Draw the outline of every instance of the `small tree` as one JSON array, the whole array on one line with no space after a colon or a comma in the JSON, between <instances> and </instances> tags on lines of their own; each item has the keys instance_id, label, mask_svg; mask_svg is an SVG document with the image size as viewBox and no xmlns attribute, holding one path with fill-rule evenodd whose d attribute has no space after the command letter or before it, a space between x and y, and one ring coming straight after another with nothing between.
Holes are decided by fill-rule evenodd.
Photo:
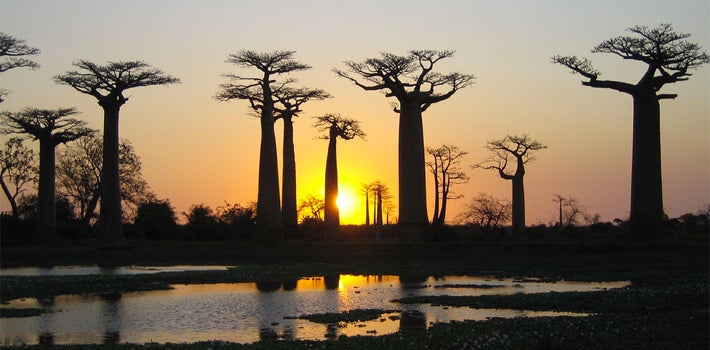
<instances>
[{"instance_id":1,"label":"small tree","mask_svg":"<svg viewBox=\"0 0 710 350\"><path fill-rule=\"evenodd\" d=\"M392 195L390 194L389 187L384 183L378 180L377 180L370 184L370 190L373 194L371 199L373 204L374 218L374 224L379 226L383 225L383 214L387 211L384 209L388 208L392 209L393 205L387 203L391 203Z\"/></svg>"},{"instance_id":2,"label":"small tree","mask_svg":"<svg viewBox=\"0 0 710 350\"><path fill-rule=\"evenodd\" d=\"M80 60L73 64L78 70L68 72L54 77L56 83L70 86L79 92L92 96L97 99L104 112L103 143L103 161L101 175L101 200L99 225L104 244L108 246L121 246L126 244L122 223L121 191L119 169L119 117L120 109L129 99L123 95L125 90L139 87L180 83L179 79L166 74L142 61L110 62L102 66L86 60Z\"/></svg>"},{"instance_id":3,"label":"small tree","mask_svg":"<svg viewBox=\"0 0 710 350\"><path fill-rule=\"evenodd\" d=\"M12 214L15 219L19 218L18 200L23 193L27 190L26 186L37 181L37 169L34 151L24 146L22 138L14 137L6 141L3 149L0 149L0 185L11 206Z\"/></svg>"},{"instance_id":4,"label":"small tree","mask_svg":"<svg viewBox=\"0 0 710 350\"><path fill-rule=\"evenodd\" d=\"M164 239L175 233L177 225L176 221L177 219L174 209L168 199L162 200L155 199L150 201L143 203L138 206L137 214L135 220L135 224L142 236L146 238L155 239Z\"/></svg>"},{"instance_id":5,"label":"small tree","mask_svg":"<svg viewBox=\"0 0 710 350\"><path fill-rule=\"evenodd\" d=\"M484 232L489 232L498 229L503 224L507 223L511 217L511 210L512 206L509 201L496 198L489 194L485 193L480 193L470 201L464 210L459 216L460 221L479 225Z\"/></svg>"},{"instance_id":6,"label":"small tree","mask_svg":"<svg viewBox=\"0 0 710 350\"><path fill-rule=\"evenodd\" d=\"M664 99L675 99L677 94L660 94L660 90L667 84L688 80L691 75L690 71L710 62L708 55L697 44L686 41L690 34L676 33L671 24L662 24L652 29L645 26L636 26L628 29L634 36L622 36L609 39L596 46L591 52L614 54L626 60L637 61L648 66L640 80L634 83L598 79L601 73L594 68L588 59L574 56L555 56L551 60L568 68L587 79L582 85L597 88L611 89L631 95L633 102L633 114L631 182L630 228L633 235L656 234L662 223L664 215L662 193L660 126L660 101Z\"/></svg>"},{"instance_id":7,"label":"small tree","mask_svg":"<svg viewBox=\"0 0 710 350\"><path fill-rule=\"evenodd\" d=\"M0 32L0 59L0 73L16 68L26 67L33 70L37 69L41 66L39 64L25 57L26 56L36 55L40 53L39 49L27 45L24 40L17 39L7 34ZM4 89L0 89L0 103L3 102L3 96L7 95L8 91Z\"/></svg>"},{"instance_id":8,"label":"small tree","mask_svg":"<svg viewBox=\"0 0 710 350\"><path fill-rule=\"evenodd\" d=\"M276 102L274 92L287 86L294 81L288 78L278 82L275 77L284 74L308 69L311 67L293 59L294 51L276 51L268 53L259 53L248 50L242 50L229 56L226 62L231 63L243 68L256 68L260 74L252 77L233 74L224 75L232 82L219 85L220 89L216 96L219 101L227 101L238 99L249 101L251 108L260 115L261 138L260 147L256 229L266 238L273 239L282 234L283 223L280 202L277 155L274 128L275 106Z\"/></svg>"},{"instance_id":9,"label":"small tree","mask_svg":"<svg viewBox=\"0 0 710 350\"><path fill-rule=\"evenodd\" d=\"M339 213L339 209L337 205L338 191L337 143L337 139L350 140L356 137L364 138L365 134L362 130L358 121L344 117L338 114L326 114L326 115L315 118L314 126L321 132L328 132L320 138L329 140L326 163L325 178L325 189L324 220L327 227L332 230L338 230L340 224Z\"/></svg>"},{"instance_id":10,"label":"small tree","mask_svg":"<svg viewBox=\"0 0 710 350\"><path fill-rule=\"evenodd\" d=\"M497 171L502 179L509 180L512 182L512 223L514 233L522 233L525 229L525 206L524 185L523 180L525 173L525 165L535 158L531 155L536 151L548 148L537 140L531 139L528 135L516 136L509 135L502 139L488 141L486 147L492 154L491 156L482 162L474 165L473 167ZM511 171L509 165L512 160L516 163L515 170Z\"/></svg>"},{"instance_id":11,"label":"small tree","mask_svg":"<svg viewBox=\"0 0 710 350\"><path fill-rule=\"evenodd\" d=\"M426 152L433 158L427 162L434 179L434 212L432 220L432 225L440 227L444 225L447 209L448 199L459 199L463 195L457 195L451 191L451 185L466 183L469 178L466 173L461 170L460 165L461 160L468 152L460 150L457 146L449 145L444 144L436 148L427 147Z\"/></svg>"},{"instance_id":12,"label":"small tree","mask_svg":"<svg viewBox=\"0 0 710 350\"><path fill-rule=\"evenodd\" d=\"M58 192L65 196L78 209L78 216L84 229L89 229L94 218L101 194L102 139L98 136L94 135L90 137L81 138L59 152L57 162L57 174ZM139 204L156 199L142 175L142 164L140 159L131 143L125 139L121 139L119 145L119 173L121 192L123 220L129 222L134 221Z\"/></svg>"},{"instance_id":13,"label":"small tree","mask_svg":"<svg viewBox=\"0 0 710 350\"><path fill-rule=\"evenodd\" d=\"M336 74L351 81L357 86L368 91L385 90L387 96L398 99L393 111L399 114L399 216L400 224L419 227L418 233L422 233L424 227L428 222L426 198L426 183L422 113L432 105L450 98L455 92L472 84L474 76L458 73L441 74L433 72L434 65L442 60L453 56L454 51L412 50L405 57L383 52L380 57L367 59L362 62L344 61L348 71L334 69Z\"/></svg>"},{"instance_id":14,"label":"small tree","mask_svg":"<svg viewBox=\"0 0 710 350\"><path fill-rule=\"evenodd\" d=\"M307 197L301 200L298 208L302 221L311 220L319 221L323 221L323 212L325 207L325 203L323 198L316 196L310 193Z\"/></svg>"},{"instance_id":15,"label":"small tree","mask_svg":"<svg viewBox=\"0 0 710 350\"><path fill-rule=\"evenodd\" d=\"M39 141L40 147L40 153L38 197L39 201L38 210L38 226L41 237L49 241L57 239L56 198L56 159L55 150L58 145L90 135L95 131L86 127L87 123L70 117L79 112L74 108L62 108L54 110L31 108L26 108L21 111L14 113L6 112L2 114L2 124L4 133L26 134Z\"/></svg>"}]
</instances>

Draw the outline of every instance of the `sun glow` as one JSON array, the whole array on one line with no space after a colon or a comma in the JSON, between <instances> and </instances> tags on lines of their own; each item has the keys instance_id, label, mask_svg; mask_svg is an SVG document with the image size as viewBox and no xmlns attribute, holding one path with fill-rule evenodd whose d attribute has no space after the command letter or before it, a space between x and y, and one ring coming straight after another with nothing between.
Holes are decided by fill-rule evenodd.
<instances>
[{"instance_id":1,"label":"sun glow","mask_svg":"<svg viewBox=\"0 0 710 350\"><path fill-rule=\"evenodd\" d=\"M355 199L351 191L347 188L341 188L338 192L338 197L336 201L338 207L341 215L347 216L351 214L356 208L354 207L356 206Z\"/></svg>"}]
</instances>

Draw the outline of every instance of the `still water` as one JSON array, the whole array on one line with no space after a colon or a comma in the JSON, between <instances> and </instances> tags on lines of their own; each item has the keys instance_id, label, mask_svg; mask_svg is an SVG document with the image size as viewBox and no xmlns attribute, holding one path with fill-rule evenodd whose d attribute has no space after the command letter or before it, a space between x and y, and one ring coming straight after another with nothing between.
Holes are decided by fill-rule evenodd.
<instances>
[{"instance_id":1,"label":"still water","mask_svg":"<svg viewBox=\"0 0 710 350\"><path fill-rule=\"evenodd\" d=\"M520 280L457 276L418 278L414 279L396 276L369 276L339 275L279 282L189 285L175 285L173 290L100 295L69 295L40 300L32 299L16 300L2 307L38 307L47 310L42 315L34 317L0 319L0 345L4 346L41 343L58 344L175 342L191 342L213 340L249 343L265 338L300 339L324 339L347 335L380 335L394 332L407 327L424 329L434 323L467 320L482 320L492 317L569 316L585 316L582 314L446 307L427 305L404 305L390 302L394 299L410 296L439 295L470 295L581 291L592 291L626 286L629 282L579 282L561 281L550 283L533 280ZM398 311L384 314L374 321L327 325L294 318L306 314L349 311L355 309L389 309Z\"/></svg>"}]
</instances>

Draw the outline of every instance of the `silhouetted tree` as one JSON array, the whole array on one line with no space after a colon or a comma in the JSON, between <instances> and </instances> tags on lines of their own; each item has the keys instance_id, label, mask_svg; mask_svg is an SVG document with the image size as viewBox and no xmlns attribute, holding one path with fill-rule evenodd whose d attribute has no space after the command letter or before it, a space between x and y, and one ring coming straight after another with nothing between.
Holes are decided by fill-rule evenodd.
<instances>
[{"instance_id":1,"label":"silhouetted tree","mask_svg":"<svg viewBox=\"0 0 710 350\"><path fill-rule=\"evenodd\" d=\"M635 83L597 79L601 73L594 68L588 59L571 56L554 56L553 62L563 65L588 79L582 85L597 88L611 89L631 95L633 102L633 127L630 220L630 231L636 236L656 233L663 221L663 209L661 167L660 121L660 99L674 99L678 94L660 94L659 92L666 84L688 80L690 75L689 71L709 62L708 56L699 45L686 41L690 34L676 33L671 24L662 24L652 29L645 26L637 26L627 29L634 35L615 37L602 42L593 49L592 53L610 53L627 60L638 61L648 66L640 80Z\"/></svg>"},{"instance_id":2,"label":"silhouetted tree","mask_svg":"<svg viewBox=\"0 0 710 350\"><path fill-rule=\"evenodd\" d=\"M310 219L319 221L323 221L322 211L323 213L325 205L324 203L324 199L316 196L310 193L306 198L301 200L299 204L298 211L304 221Z\"/></svg>"},{"instance_id":3,"label":"silhouetted tree","mask_svg":"<svg viewBox=\"0 0 710 350\"><path fill-rule=\"evenodd\" d=\"M480 193L468 203L464 210L459 216L460 221L467 223L473 223L479 225L484 232L489 232L499 228L499 226L509 221L511 217L511 203L506 200L496 198L489 194L485 193Z\"/></svg>"},{"instance_id":4,"label":"silhouetted tree","mask_svg":"<svg viewBox=\"0 0 710 350\"><path fill-rule=\"evenodd\" d=\"M275 76L308 69L308 65L293 60L294 51L276 51L268 53L259 53L248 50L242 50L234 54L230 54L226 62L245 68L256 68L262 75L254 77L226 74L225 76L234 83L222 83L216 97L219 101L228 101L234 99L248 100L252 109L260 114L261 135L258 182L257 214L256 225L261 234L271 239L281 235L283 224L280 206L277 155L274 129L275 97L275 91L288 87L294 80L287 78L278 83Z\"/></svg>"},{"instance_id":5,"label":"silhouetted tree","mask_svg":"<svg viewBox=\"0 0 710 350\"><path fill-rule=\"evenodd\" d=\"M175 233L177 225L176 220L176 214L168 199L163 200L153 199L139 205L134 223L143 237L152 239L159 238L166 238Z\"/></svg>"},{"instance_id":6,"label":"silhouetted tree","mask_svg":"<svg viewBox=\"0 0 710 350\"><path fill-rule=\"evenodd\" d=\"M103 139L103 161L101 175L101 196L99 226L103 243L109 246L121 246L126 244L122 223L121 192L119 169L119 115L121 106L129 99L123 95L125 90L139 87L180 83L179 79L166 74L142 61L109 62L105 65L97 65L86 60L81 60L72 64L78 69L54 77L55 83L67 85L82 93L90 95L97 99L104 112Z\"/></svg>"},{"instance_id":7,"label":"silhouetted tree","mask_svg":"<svg viewBox=\"0 0 710 350\"><path fill-rule=\"evenodd\" d=\"M345 61L348 72L334 68L335 73L349 80L363 89L368 91L386 90L386 96L398 99L393 111L399 114L399 166L399 218L400 224L418 228L416 232L421 233L428 222L426 199L426 182L422 114L433 104L450 98L455 92L472 84L474 76L458 73L440 74L432 71L435 64L441 60L453 56L454 51L412 50L405 57L382 52L380 57L367 59L362 62ZM442 88L447 90L440 93ZM354 76L363 79L358 80Z\"/></svg>"},{"instance_id":8,"label":"silhouetted tree","mask_svg":"<svg viewBox=\"0 0 710 350\"><path fill-rule=\"evenodd\" d=\"M454 194L451 190L451 185L466 183L469 178L459 167L461 160L468 152L460 150L457 146L449 145L444 144L436 148L427 147L426 151L433 159L426 163L429 167L434 179L434 197L435 201L434 206L434 214L432 218L432 225L437 226L443 226L447 211L447 204L449 199L458 199L463 196Z\"/></svg>"},{"instance_id":9,"label":"silhouetted tree","mask_svg":"<svg viewBox=\"0 0 710 350\"><path fill-rule=\"evenodd\" d=\"M301 105L310 100L322 100L331 96L324 91L319 89L301 88L295 89L285 87L274 91L274 99L277 102L274 107L274 116L275 120L282 119L284 124L283 135L282 197L282 202L281 207L284 226L286 232L294 233L298 228L297 197L295 153L295 149L293 139L293 117L297 117L301 111Z\"/></svg>"},{"instance_id":10,"label":"silhouetted tree","mask_svg":"<svg viewBox=\"0 0 710 350\"><path fill-rule=\"evenodd\" d=\"M503 139L488 141L486 147L494 155L472 167L498 171L500 178L512 181L512 223L514 233L522 233L525 229L525 201L523 180L525 173L525 164L535 159L531 154L535 151L541 150L548 147L536 140L531 139L528 135L516 136L512 136L508 135ZM515 170L511 172L508 166L511 160L516 162Z\"/></svg>"},{"instance_id":11,"label":"silhouetted tree","mask_svg":"<svg viewBox=\"0 0 710 350\"><path fill-rule=\"evenodd\" d=\"M18 137L14 137L7 140L4 146L4 149L0 149L0 185L4 193L10 204L13 218L19 218L18 203L19 196L27 190L25 186L37 181L37 169L34 151L26 147L23 143L23 139Z\"/></svg>"},{"instance_id":12,"label":"silhouetted tree","mask_svg":"<svg viewBox=\"0 0 710 350\"><path fill-rule=\"evenodd\" d=\"M0 73L4 72L11 69L25 67L32 69L38 69L41 65L23 56L36 55L40 53L39 49L27 45L24 40L18 39L10 35L0 32L0 57L3 57L0 61ZM3 96L9 92L4 89L0 89L0 103L3 102Z\"/></svg>"},{"instance_id":13,"label":"silhouetted tree","mask_svg":"<svg viewBox=\"0 0 710 350\"><path fill-rule=\"evenodd\" d=\"M39 181L38 186L38 227L40 236L49 241L57 239L56 196L56 159L55 150L57 146L92 134L95 131L87 127L85 122L71 117L79 112L74 108L61 108L53 110L32 108L26 108L17 113L3 112L2 117L3 132L29 135L34 139L39 141L40 147Z\"/></svg>"},{"instance_id":14,"label":"silhouetted tree","mask_svg":"<svg viewBox=\"0 0 710 350\"><path fill-rule=\"evenodd\" d=\"M392 203L392 197L393 197L390 193L389 187L386 184L379 180L378 180L374 182L373 181L372 186L373 197L375 208L375 224L381 226L386 221L388 224L389 218L383 222L383 212L387 211L386 209L392 210L394 206Z\"/></svg>"},{"instance_id":15,"label":"silhouetted tree","mask_svg":"<svg viewBox=\"0 0 710 350\"><path fill-rule=\"evenodd\" d=\"M58 153L57 166L57 172L58 192L67 197L78 210L78 216L84 229L89 229L101 196L101 175L103 143L101 137L95 135L90 137L81 138ZM119 175L121 191L123 221L128 222L133 221L139 204L156 199L142 175L142 164L140 159L131 143L125 139L121 139L119 143Z\"/></svg>"},{"instance_id":16,"label":"silhouetted tree","mask_svg":"<svg viewBox=\"0 0 710 350\"><path fill-rule=\"evenodd\" d=\"M360 185L360 189L361 193L364 197L365 201L365 225L368 226L370 225L370 214L369 210L370 198L370 193L372 185L372 183L361 183Z\"/></svg>"},{"instance_id":17,"label":"silhouetted tree","mask_svg":"<svg viewBox=\"0 0 710 350\"><path fill-rule=\"evenodd\" d=\"M339 210L337 203L338 193L337 140L337 139L350 140L356 137L364 138L365 134L361 129L359 121L336 114L326 114L315 118L314 126L321 132L328 132L320 138L329 140L326 163L325 176L325 187L324 218L325 223L328 229L332 230L336 230L340 227Z\"/></svg>"}]
</instances>

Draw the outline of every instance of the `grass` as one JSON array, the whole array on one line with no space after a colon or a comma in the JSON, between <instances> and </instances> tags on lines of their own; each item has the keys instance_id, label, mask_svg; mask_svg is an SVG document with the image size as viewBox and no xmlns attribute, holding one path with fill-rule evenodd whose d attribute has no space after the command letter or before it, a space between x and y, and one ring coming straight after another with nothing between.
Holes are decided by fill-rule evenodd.
<instances>
[{"instance_id":1,"label":"grass","mask_svg":"<svg viewBox=\"0 0 710 350\"><path fill-rule=\"evenodd\" d=\"M708 294L708 245L674 240L655 244L609 244L602 242L582 245L566 242L538 242L516 241L491 244L416 243L388 244L346 244L293 243L280 245L227 243L142 242L125 251L101 251L91 245L58 245L49 250L39 247L4 247L0 259L3 266L102 265L116 266L137 265L235 265L239 268L223 271L196 271L127 276L0 277L0 299L5 300L21 297L42 297L53 294L97 293L166 288L175 283L208 283L291 280L299 277L341 274L391 274L413 279L429 275L490 275L506 277L599 281L630 280L632 285L624 289L583 293L552 293L500 296L403 298L400 303L432 303L441 305L582 312L592 314L587 317L520 318L435 324L428 328L403 329L394 334L374 337L344 337L331 341L282 341L267 340L247 345L216 342L185 344L144 344L53 346L59 349L397 349L706 349L709 345ZM342 322L355 314L316 315ZM369 310L366 315L380 315L384 310Z\"/></svg>"}]
</instances>

